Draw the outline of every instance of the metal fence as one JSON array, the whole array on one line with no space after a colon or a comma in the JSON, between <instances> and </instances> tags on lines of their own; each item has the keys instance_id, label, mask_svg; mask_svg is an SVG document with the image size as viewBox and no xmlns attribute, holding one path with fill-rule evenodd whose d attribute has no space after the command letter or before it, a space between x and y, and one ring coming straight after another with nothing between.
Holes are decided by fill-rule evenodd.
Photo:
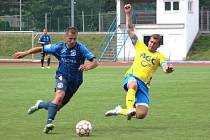
<instances>
[{"instance_id":1,"label":"metal fence","mask_svg":"<svg viewBox=\"0 0 210 140\"><path fill-rule=\"evenodd\" d=\"M43 28L47 28L49 32L63 32L66 27L71 26L71 16L70 16L51 15L46 13L42 16L41 16L37 19L32 18L28 16L22 16L22 24L21 22L22 27L22 31L42 31ZM103 13L97 13L88 15L83 12L79 15L75 15L74 18L74 25L78 28L80 32L106 32L111 24L113 20L116 16L116 12L114 11L115 12ZM0 16L0 30L3 31L19 31L20 29L20 17L19 15L16 15L12 16Z\"/></svg>"},{"instance_id":2,"label":"metal fence","mask_svg":"<svg viewBox=\"0 0 210 140\"><path fill-rule=\"evenodd\" d=\"M32 18L28 16L22 16L22 31L42 31L43 28L47 28L49 32L63 32L66 27L71 26L71 16L63 16L51 15L46 13L42 16L41 16L37 19ZM80 32L106 32L111 24L113 20L116 16L116 11L111 11L113 12L105 13L97 13L88 15L83 12L82 11L80 15L75 15L74 18L74 25L78 28ZM20 29L20 20L19 15L15 15L11 16L0 16L0 30L3 31L19 31ZM156 13L153 9L148 11L137 11L135 12L135 16L133 17L134 23L139 24L156 24ZM201 8L200 10L199 19L199 23L200 31L210 31L210 11L209 9Z\"/></svg>"},{"instance_id":3,"label":"metal fence","mask_svg":"<svg viewBox=\"0 0 210 140\"><path fill-rule=\"evenodd\" d=\"M207 10L203 8L201 8L200 13L199 19L200 25L200 31L210 31L210 10Z\"/></svg>"}]
</instances>

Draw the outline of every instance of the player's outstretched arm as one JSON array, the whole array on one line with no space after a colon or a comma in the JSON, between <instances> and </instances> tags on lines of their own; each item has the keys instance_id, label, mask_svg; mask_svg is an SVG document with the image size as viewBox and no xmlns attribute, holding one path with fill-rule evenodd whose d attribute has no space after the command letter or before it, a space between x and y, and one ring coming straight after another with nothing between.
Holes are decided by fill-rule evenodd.
<instances>
[{"instance_id":1,"label":"player's outstretched arm","mask_svg":"<svg viewBox=\"0 0 210 140\"><path fill-rule=\"evenodd\" d=\"M130 38L131 38L132 42L134 43L135 36L134 29L132 22L132 5L130 4L126 4L125 6L124 4L124 8L126 19L126 29L128 33Z\"/></svg>"},{"instance_id":2,"label":"player's outstretched arm","mask_svg":"<svg viewBox=\"0 0 210 140\"><path fill-rule=\"evenodd\" d=\"M79 70L82 71L88 71L88 70L96 68L99 64L99 62L94 58L92 61L88 62L87 62L84 64L80 65Z\"/></svg>"},{"instance_id":3,"label":"player's outstretched arm","mask_svg":"<svg viewBox=\"0 0 210 140\"><path fill-rule=\"evenodd\" d=\"M33 48L23 52L15 52L17 53L13 54L13 57L19 59L24 57L30 54L41 52L42 52L42 47L36 47L34 48Z\"/></svg>"}]
</instances>

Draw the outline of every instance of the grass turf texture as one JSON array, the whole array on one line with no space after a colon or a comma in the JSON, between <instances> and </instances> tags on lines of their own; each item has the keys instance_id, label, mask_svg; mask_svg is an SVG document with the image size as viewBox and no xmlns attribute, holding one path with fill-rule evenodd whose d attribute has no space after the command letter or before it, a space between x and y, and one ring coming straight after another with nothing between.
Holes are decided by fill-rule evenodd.
<instances>
[{"instance_id":1,"label":"grass turf texture","mask_svg":"<svg viewBox=\"0 0 210 140\"><path fill-rule=\"evenodd\" d=\"M1 59L12 58L12 54L16 52L17 51L24 51L30 49L31 49L31 36L30 34L26 35L1 35L0 33L0 39L1 37L0 44L0 57ZM90 51L92 51L96 57L99 57L99 51L101 46L99 46L101 42L103 39L104 35L98 34L97 35L91 34L79 34L78 39L78 41L86 45ZM53 34L52 36L51 34L52 39L52 43L57 43L66 41L64 35L57 35ZM33 56L37 59L40 59L40 53L36 54ZM36 40L35 39L35 44L39 41L38 40L38 36ZM31 55L30 55L25 58L31 58ZM40 46L38 45L34 45L36 46L34 47ZM12 39L13 41L10 40Z\"/></svg>"},{"instance_id":2,"label":"grass turf texture","mask_svg":"<svg viewBox=\"0 0 210 140\"><path fill-rule=\"evenodd\" d=\"M198 39L196 39L191 48L189 52L188 53L186 61L187 60L208 60L209 62L210 58L209 56L210 54L210 39L209 41L210 35L208 34L205 35L204 33L203 35L201 34Z\"/></svg>"},{"instance_id":3,"label":"grass turf texture","mask_svg":"<svg viewBox=\"0 0 210 140\"><path fill-rule=\"evenodd\" d=\"M54 78L55 67L43 70L38 66L25 67L17 66L0 66L0 77L1 81L0 88L0 103L1 107L0 114L0 140L27 140L32 139L47 140L51 139L55 140L68 139L74 140L81 139L75 132L75 125L79 120L86 119L92 123L93 129L93 133L88 137L83 139L100 140L125 140L129 139L154 140L210 140L210 122L209 118L210 114L209 108L210 94L210 82L209 67L176 67L176 71L170 75L164 74L162 71L158 70L155 75L152 82L152 88L150 92L151 98L151 103L149 113L146 119L142 120L133 119L127 122L126 117L121 116L117 117L104 117L104 113L108 110L113 108L119 104L124 105L124 99L125 95L122 86L122 78L125 71L128 67L99 67L93 70L84 73L84 82L76 94L71 100L69 104L59 112L54 123L56 127L52 134L45 135L42 131L46 121L47 113L45 110L41 110L31 115L27 115L27 109L39 99L47 101L53 98Z\"/></svg>"}]
</instances>

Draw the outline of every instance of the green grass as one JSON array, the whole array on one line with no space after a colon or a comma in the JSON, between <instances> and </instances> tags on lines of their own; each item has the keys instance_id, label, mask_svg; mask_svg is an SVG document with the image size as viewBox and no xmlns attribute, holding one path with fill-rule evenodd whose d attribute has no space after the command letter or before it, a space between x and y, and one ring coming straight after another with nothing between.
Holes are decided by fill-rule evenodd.
<instances>
[{"instance_id":1,"label":"green grass","mask_svg":"<svg viewBox=\"0 0 210 140\"><path fill-rule=\"evenodd\" d=\"M12 54L18 51L23 51L27 50L31 48L31 36L30 34L20 35L16 34L18 35L0 35L0 58L12 58ZM78 37L78 41L84 44L88 47L88 49L92 51L95 55L97 58L99 55L99 48L102 46L99 46L104 36L104 35L99 34L95 35L91 34L92 35L80 34ZM53 34L51 35L52 39L52 43L63 42L65 41L65 39L64 35L59 35ZM40 54L36 54L34 55L35 59L40 58ZM38 36L36 41L35 39L35 43L37 42L38 38ZM31 56L27 56L27 58L31 58Z\"/></svg>"},{"instance_id":2,"label":"green grass","mask_svg":"<svg viewBox=\"0 0 210 140\"><path fill-rule=\"evenodd\" d=\"M17 51L21 51L26 50L31 48L31 35L26 34L22 35L2 35L4 34L0 35L0 59L11 59L12 57L11 55ZM207 35L203 34L195 41L186 58L186 60L210 60L210 35ZM90 35L83 34L79 34L78 38L78 42L79 41L84 44L94 53L98 59L100 54L99 50L101 46L100 45L100 44L103 39L104 35L96 34L97 35L89 34ZM62 42L66 39L64 39L64 35L60 35L52 34L52 43L61 42ZM36 59L40 59L40 54L35 54L34 57ZM25 58L31 58L31 55L30 55ZM57 61L54 58L53 61ZM35 38L38 39L38 38L39 37ZM37 40L34 41L37 42Z\"/></svg>"},{"instance_id":3,"label":"green grass","mask_svg":"<svg viewBox=\"0 0 210 140\"><path fill-rule=\"evenodd\" d=\"M187 60L208 60L209 62L210 58L210 38L209 40L210 36L210 35L207 34L207 35L204 34L202 35L197 39L196 40L188 53L187 58Z\"/></svg>"},{"instance_id":4,"label":"green grass","mask_svg":"<svg viewBox=\"0 0 210 140\"><path fill-rule=\"evenodd\" d=\"M0 88L0 103L1 107L0 114L0 140L27 140L32 139L37 140L64 140L68 139L73 140L81 139L100 140L125 140L129 139L154 140L210 140L210 93L210 80L210 67L185 67L177 66L175 72L169 75L158 70L153 79L152 87L150 92L151 98L151 103L149 113L146 119L142 120L133 119L128 122L125 117L121 116L117 117L104 117L104 113L108 110L113 108L119 104L124 105L125 95L122 86L122 78L124 73L128 67L99 67L91 71L84 72L84 83L66 107L58 113L55 122L56 127L54 133L46 135L42 131L46 120L47 114L46 110L41 110L30 116L26 114L28 107L34 104L36 100L41 99L47 101L53 98L54 78L55 67L49 70L43 70L38 66L27 67L13 66L0 66L0 77L1 81ZM76 135L74 129L77 122L83 119L87 119L93 124L93 132L90 137L82 138Z\"/></svg>"},{"instance_id":5,"label":"green grass","mask_svg":"<svg viewBox=\"0 0 210 140\"><path fill-rule=\"evenodd\" d=\"M102 46L99 46L104 36L103 34L79 34L78 39L78 41L86 45L87 45L87 46L89 49L90 50L98 57L99 53L99 48ZM58 42L65 41L64 35L51 35L52 37L52 41L53 43Z\"/></svg>"}]
</instances>

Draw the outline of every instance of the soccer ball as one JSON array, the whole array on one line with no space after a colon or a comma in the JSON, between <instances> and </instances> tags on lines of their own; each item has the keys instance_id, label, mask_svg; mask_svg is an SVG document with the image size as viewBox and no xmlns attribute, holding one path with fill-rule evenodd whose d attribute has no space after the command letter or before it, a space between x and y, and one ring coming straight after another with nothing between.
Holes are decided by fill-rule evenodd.
<instances>
[{"instance_id":1,"label":"soccer ball","mask_svg":"<svg viewBox=\"0 0 210 140\"><path fill-rule=\"evenodd\" d=\"M76 124L76 128L74 129L76 129L76 133L80 136L89 136L92 131L92 126L90 122L86 120L82 120L80 121Z\"/></svg>"}]
</instances>

